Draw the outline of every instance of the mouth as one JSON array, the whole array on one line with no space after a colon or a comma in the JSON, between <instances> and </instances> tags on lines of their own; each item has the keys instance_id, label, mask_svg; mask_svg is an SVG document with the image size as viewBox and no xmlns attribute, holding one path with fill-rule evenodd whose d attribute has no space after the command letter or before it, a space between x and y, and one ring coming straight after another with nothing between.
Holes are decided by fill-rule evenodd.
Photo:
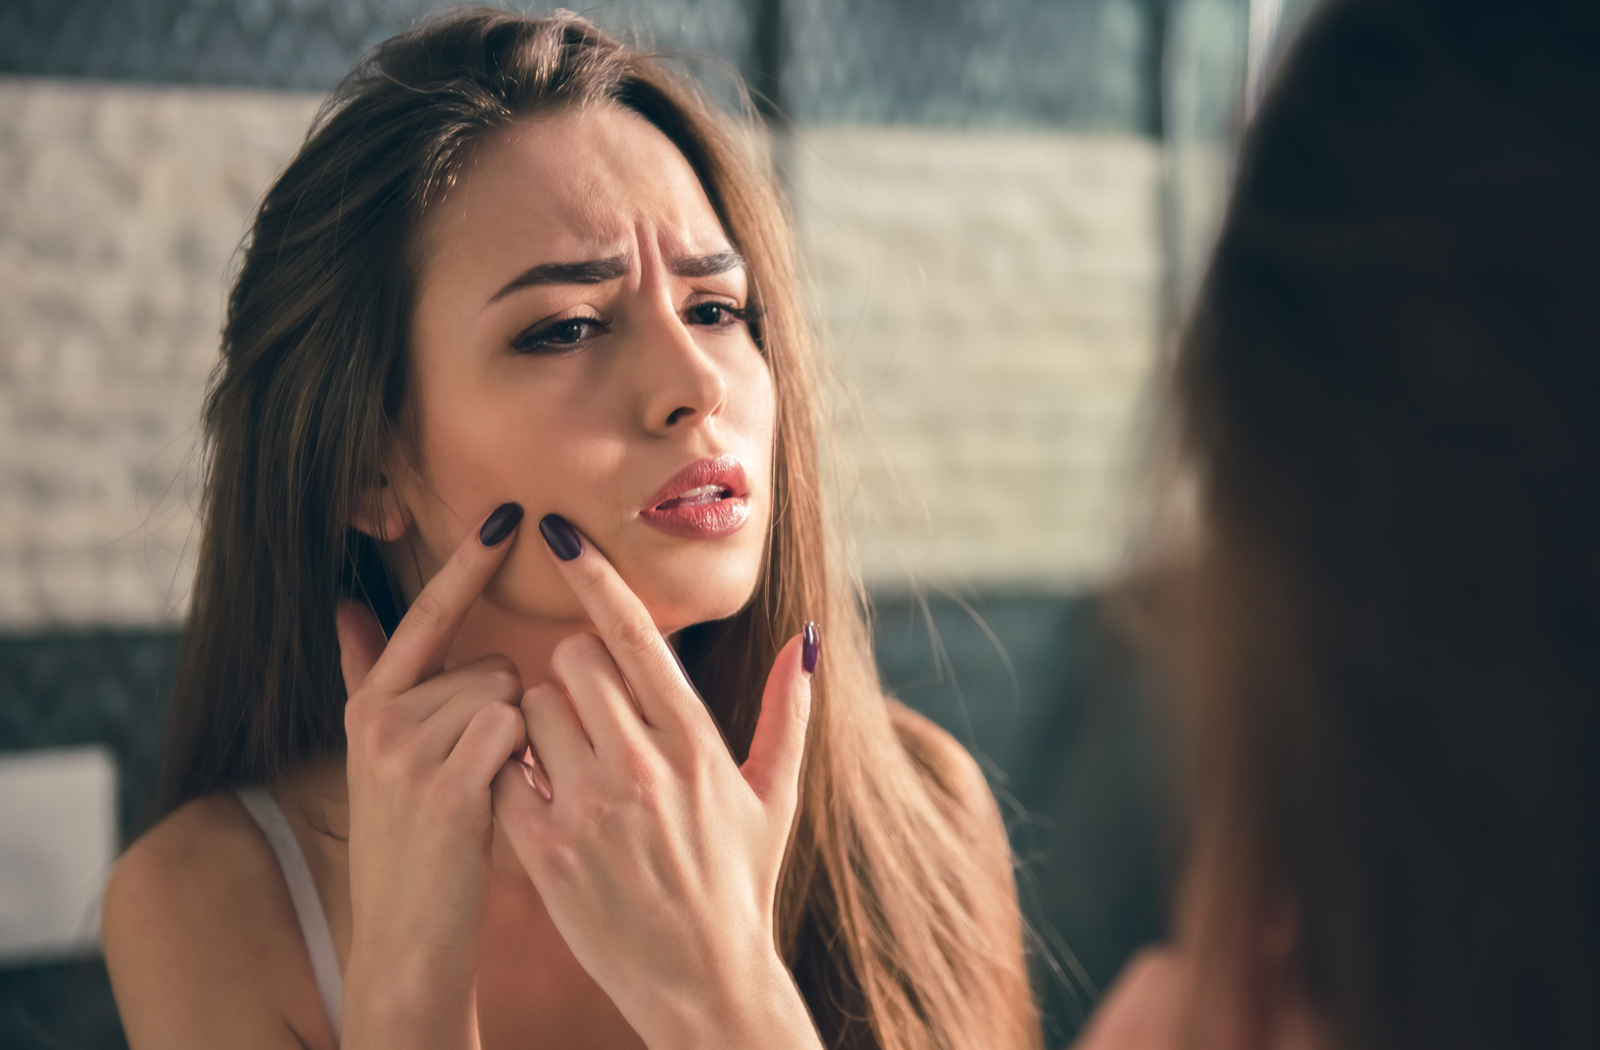
<instances>
[{"instance_id":1,"label":"mouth","mask_svg":"<svg viewBox=\"0 0 1600 1050\"><path fill-rule=\"evenodd\" d=\"M731 534L743 526L750 513L749 490L742 464L732 455L696 460L677 473L647 503L638 515L644 523L679 538L714 538Z\"/></svg>"},{"instance_id":2,"label":"mouth","mask_svg":"<svg viewBox=\"0 0 1600 1050\"><path fill-rule=\"evenodd\" d=\"M656 506L652 510L666 510L678 507L707 505L733 496L732 490L726 486L713 484L696 487L677 497L666 500Z\"/></svg>"}]
</instances>

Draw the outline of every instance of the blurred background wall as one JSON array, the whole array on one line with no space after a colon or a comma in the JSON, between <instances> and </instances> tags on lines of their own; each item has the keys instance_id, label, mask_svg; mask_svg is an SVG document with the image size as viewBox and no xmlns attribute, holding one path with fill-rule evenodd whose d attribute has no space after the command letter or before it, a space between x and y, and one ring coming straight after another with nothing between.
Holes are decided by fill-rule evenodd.
<instances>
[{"instance_id":1,"label":"blurred background wall","mask_svg":"<svg viewBox=\"0 0 1600 1050\"><path fill-rule=\"evenodd\" d=\"M1157 801L1161 768L1143 673L1104 597L1123 564L1165 338L1200 270L1233 138L1275 41L1308 4L1250 0L624 0L581 10L604 26L674 54L731 105L742 75L768 124L842 387L834 400L844 494L873 601L885 684L951 730L984 761L1012 826L1051 1042L1064 1042L1129 951L1163 932L1164 869ZM62 903L62 865L99 868L140 824L159 747L159 725L193 560L198 408L212 366L231 261L258 199L298 145L322 95L362 51L440 5L423 0L6 0L0 7L0 760L97 761L111 772L71 799L20 773L10 811L0 804L0 1045L119 1045L115 1019L93 956L93 887Z\"/></svg>"}]
</instances>

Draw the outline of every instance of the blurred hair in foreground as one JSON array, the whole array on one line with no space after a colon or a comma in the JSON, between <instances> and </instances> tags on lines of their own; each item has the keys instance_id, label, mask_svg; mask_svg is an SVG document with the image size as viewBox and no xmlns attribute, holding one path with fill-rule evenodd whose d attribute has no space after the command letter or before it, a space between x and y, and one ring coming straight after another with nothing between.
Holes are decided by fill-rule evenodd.
<instances>
[{"instance_id":1,"label":"blurred hair in foreground","mask_svg":"<svg viewBox=\"0 0 1600 1050\"><path fill-rule=\"evenodd\" d=\"M1185 895L1186 936L1204 961L1194 1001L1201 1012L1250 999L1248 958L1282 943L1335 1044L1352 1049L1600 1046L1600 135L1600 5L1556 0L1344 0L1324 7L1297 43L1246 141L1232 202L1177 363L1179 438L1201 492L1200 566L1188 595L1179 670L1195 752L1194 847Z\"/></svg>"}]
</instances>

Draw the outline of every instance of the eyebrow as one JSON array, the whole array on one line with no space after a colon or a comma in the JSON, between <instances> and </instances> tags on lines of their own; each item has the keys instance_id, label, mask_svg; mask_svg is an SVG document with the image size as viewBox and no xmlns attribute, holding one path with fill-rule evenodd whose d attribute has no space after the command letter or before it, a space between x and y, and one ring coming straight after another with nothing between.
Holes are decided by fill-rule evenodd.
<instances>
[{"instance_id":1,"label":"eyebrow","mask_svg":"<svg viewBox=\"0 0 1600 1050\"><path fill-rule=\"evenodd\" d=\"M626 276L632 260L627 256L614 256L590 261L546 263L529 268L502 287L491 299L493 303L516 291L532 286L549 285L581 285L600 284ZM745 261L738 252L732 250L705 255L681 257L668 264L672 274L679 277L696 278L713 276L745 267Z\"/></svg>"},{"instance_id":2,"label":"eyebrow","mask_svg":"<svg viewBox=\"0 0 1600 1050\"><path fill-rule=\"evenodd\" d=\"M510 281L491 298L490 303L495 302L514 292L527 287L542 285L586 285L603 283L623 277L628 271L630 260L625 255L589 261L546 263L529 268Z\"/></svg>"},{"instance_id":3,"label":"eyebrow","mask_svg":"<svg viewBox=\"0 0 1600 1050\"><path fill-rule=\"evenodd\" d=\"M708 255L683 257L673 260L669 265L671 273L676 276L688 278L696 278L714 276L745 267L745 260L737 251L729 250Z\"/></svg>"}]
</instances>

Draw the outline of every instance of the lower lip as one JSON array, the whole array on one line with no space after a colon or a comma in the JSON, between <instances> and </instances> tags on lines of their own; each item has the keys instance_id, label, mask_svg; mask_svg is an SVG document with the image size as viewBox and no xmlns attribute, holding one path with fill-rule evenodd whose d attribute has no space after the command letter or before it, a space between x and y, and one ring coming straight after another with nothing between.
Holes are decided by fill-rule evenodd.
<instances>
[{"instance_id":1,"label":"lower lip","mask_svg":"<svg viewBox=\"0 0 1600 1050\"><path fill-rule=\"evenodd\" d=\"M743 527L751 513L749 497L730 497L710 503L642 511L639 516L644 523L674 537L688 539L714 539L729 535Z\"/></svg>"}]
</instances>

